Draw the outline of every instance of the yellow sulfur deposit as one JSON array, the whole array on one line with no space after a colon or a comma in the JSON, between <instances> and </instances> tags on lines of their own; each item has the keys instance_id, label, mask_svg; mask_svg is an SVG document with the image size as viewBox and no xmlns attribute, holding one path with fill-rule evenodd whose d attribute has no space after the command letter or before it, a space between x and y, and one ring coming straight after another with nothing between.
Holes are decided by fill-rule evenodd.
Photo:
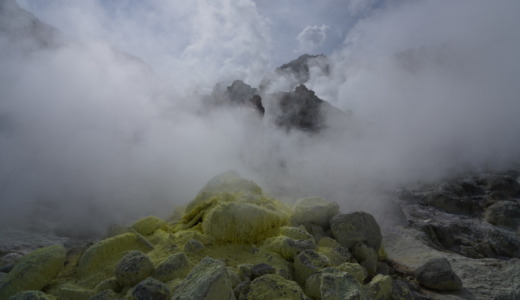
<instances>
[{"instance_id":1,"label":"yellow sulfur deposit","mask_svg":"<svg viewBox=\"0 0 520 300\"><path fill-rule=\"evenodd\" d=\"M135 233L125 233L120 235L100 241L85 251L79 260L77 272L79 276L87 276L99 272L110 272L113 267L126 251L135 250L146 251L146 252L151 250L148 245L141 240Z\"/></svg>"},{"instance_id":2,"label":"yellow sulfur deposit","mask_svg":"<svg viewBox=\"0 0 520 300\"><path fill-rule=\"evenodd\" d=\"M66 250L61 246L51 246L34 251L22 258L5 278L0 286L0 299L3 300L21 291L28 290L39 290L48 284L61 270L65 261Z\"/></svg>"},{"instance_id":3,"label":"yellow sulfur deposit","mask_svg":"<svg viewBox=\"0 0 520 300\"><path fill-rule=\"evenodd\" d=\"M17 265L4 282L0 291L0 300L4 300L22 290L33 289L44 291L51 299L148 299L160 294L163 299L307 299L332 299L327 295L373 295L379 299L387 299L392 289L392 278L373 274L375 270L367 270L364 253L357 248L346 249L331 236L329 226L326 221L337 208L336 204L317 198L309 198L299 202L298 217L294 218L292 210L282 203L265 195L260 187L253 182L239 177L235 172L227 172L211 180L187 206L183 214L174 222L169 223L157 217L149 216L136 221L129 227L118 226L111 236L80 251L71 251L67 258L66 267L62 269L65 258L65 249L57 246L40 250L23 258L27 263ZM20 274L20 269L25 270L23 274L34 274L26 281L39 283L34 285L15 283L12 279ZM315 229L320 226L319 243L316 235L309 232L309 228ZM319 221L311 212L314 208L319 212ZM380 248L379 258L384 259L384 250ZM346 289L343 283L347 283L352 286ZM353 254L356 249L357 261Z\"/></svg>"}]
</instances>

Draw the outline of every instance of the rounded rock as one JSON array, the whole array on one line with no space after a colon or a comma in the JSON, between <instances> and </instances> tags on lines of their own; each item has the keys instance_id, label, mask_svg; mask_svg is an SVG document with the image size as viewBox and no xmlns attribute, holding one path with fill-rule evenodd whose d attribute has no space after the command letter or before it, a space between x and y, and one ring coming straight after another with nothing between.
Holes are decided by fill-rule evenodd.
<instances>
[{"instance_id":1,"label":"rounded rock","mask_svg":"<svg viewBox=\"0 0 520 300\"><path fill-rule=\"evenodd\" d=\"M330 222L332 235L342 246L351 249L356 243L363 242L377 251L381 245L382 239L380 228L373 216L365 212L355 212L348 214L340 214L333 217Z\"/></svg>"},{"instance_id":2,"label":"rounded rock","mask_svg":"<svg viewBox=\"0 0 520 300\"><path fill-rule=\"evenodd\" d=\"M462 282L460 278L455 274L451 268L449 261L445 258L435 258L429 260L425 263L416 269L416 276L419 283L423 286L436 290L444 291L457 290L462 287Z\"/></svg>"},{"instance_id":3,"label":"rounded rock","mask_svg":"<svg viewBox=\"0 0 520 300\"><path fill-rule=\"evenodd\" d=\"M149 299L158 300L168 300L171 296L171 292L167 286L162 282L152 278L147 278L140 282L132 289L130 293L131 297L130 299L135 300L151 300Z\"/></svg>"},{"instance_id":4,"label":"rounded rock","mask_svg":"<svg viewBox=\"0 0 520 300\"><path fill-rule=\"evenodd\" d=\"M147 277L153 272L154 268L152 263L147 255L139 251L131 251L124 256L118 263L116 267L115 273L115 277L118 283L124 286L131 286L141 281Z\"/></svg>"}]
</instances>

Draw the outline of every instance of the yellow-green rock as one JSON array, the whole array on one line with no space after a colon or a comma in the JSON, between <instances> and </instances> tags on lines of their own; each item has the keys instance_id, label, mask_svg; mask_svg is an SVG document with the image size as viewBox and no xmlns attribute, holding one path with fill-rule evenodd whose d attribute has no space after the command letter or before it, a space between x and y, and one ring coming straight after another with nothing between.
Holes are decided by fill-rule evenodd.
<instances>
[{"instance_id":1,"label":"yellow-green rock","mask_svg":"<svg viewBox=\"0 0 520 300\"><path fill-rule=\"evenodd\" d=\"M66 252L65 247L56 245L40 249L30 253L20 259L3 281L0 287L0 300L4 300L21 291L28 290L39 290L46 286L63 268L66 257Z\"/></svg>"},{"instance_id":2,"label":"yellow-green rock","mask_svg":"<svg viewBox=\"0 0 520 300\"><path fill-rule=\"evenodd\" d=\"M84 276L91 275L100 272L111 274L113 273L114 267L119 260L127 251L134 250L145 252L147 252L151 250L149 245L135 234L133 233L126 233L100 241L89 248L83 254L79 260L78 265L78 276Z\"/></svg>"},{"instance_id":3,"label":"yellow-green rock","mask_svg":"<svg viewBox=\"0 0 520 300\"><path fill-rule=\"evenodd\" d=\"M381 300L390 299L391 293L392 295L392 290L393 286L391 276L378 274L371 281L368 285L368 287L372 296L372 299L377 300Z\"/></svg>"},{"instance_id":4,"label":"yellow-green rock","mask_svg":"<svg viewBox=\"0 0 520 300\"><path fill-rule=\"evenodd\" d=\"M304 229L298 227L284 226L280 228L279 235L283 235L291 238L297 240L312 240L315 244L314 237Z\"/></svg>"},{"instance_id":5,"label":"yellow-green rock","mask_svg":"<svg viewBox=\"0 0 520 300\"><path fill-rule=\"evenodd\" d=\"M212 300L214 299L229 300L235 299L231 281L227 272L227 268L223 262L206 256L199 264L195 266L189 274L175 290L171 299L184 300Z\"/></svg>"},{"instance_id":6,"label":"yellow-green rock","mask_svg":"<svg viewBox=\"0 0 520 300\"><path fill-rule=\"evenodd\" d=\"M346 262L338 266L337 269L341 271L346 272L352 275L359 283L363 283L365 279L367 276L367 274L364 268L360 265L359 264Z\"/></svg>"},{"instance_id":7,"label":"yellow-green rock","mask_svg":"<svg viewBox=\"0 0 520 300\"><path fill-rule=\"evenodd\" d=\"M278 254L284 258L284 259L292 261L296 255L303 251L307 250L311 250L315 249L315 245L313 240L296 240L286 236L276 236L266 240L262 248L267 250Z\"/></svg>"},{"instance_id":8,"label":"yellow-green rock","mask_svg":"<svg viewBox=\"0 0 520 300\"><path fill-rule=\"evenodd\" d=\"M330 262L327 257L312 250L307 250L300 253L295 257L293 266L294 266L295 279L299 284L303 285L308 277L322 269L330 266Z\"/></svg>"},{"instance_id":9,"label":"yellow-green rock","mask_svg":"<svg viewBox=\"0 0 520 300\"><path fill-rule=\"evenodd\" d=\"M366 245L365 243L359 242L353 247L352 252L354 256L359 262L367 271L369 275L375 275L377 268L377 252L372 248Z\"/></svg>"},{"instance_id":10,"label":"yellow-green rock","mask_svg":"<svg viewBox=\"0 0 520 300\"><path fill-rule=\"evenodd\" d=\"M275 235L280 227L288 223L288 216L284 213L277 210L259 206L255 204L239 202L230 202L226 203L219 203L209 211L203 222L203 232L220 241L240 243L256 243L270 237Z\"/></svg>"},{"instance_id":11,"label":"yellow-green rock","mask_svg":"<svg viewBox=\"0 0 520 300\"><path fill-rule=\"evenodd\" d=\"M186 223L193 222L197 222L201 215L207 208L218 202L242 201L254 203L259 201L263 198L262 190L257 184L252 181L241 178L235 171L230 171L216 176L210 180L190 203L186 207L183 219Z\"/></svg>"},{"instance_id":12,"label":"yellow-green rock","mask_svg":"<svg viewBox=\"0 0 520 300\"><path fill-rule=\"evenodd\" d=\"M317 197L311 197L309 198L301 199L296 202L293 209L292 219L293 223L297 224L301 224L308 228L309 228L311 224L320 226L321 227L329 227L329 220L335 215L339 213L339 207L337 203L333 202Z\"/></svg>"},{"instance_id":13,"label":"yellow-green rock","mask_svg":"<svg viewBox=\"0 0 520 300\"><path fill-rule=\"evenodd\" d=\"M135 222L131 227L135 230L140 234L145 235L149 235L153 234L156 230L166 225L165 221L157 217L153 216L150 216L143 218Z\"/></svg>"},{"instance_id":14,"label":"yellow-green rock","mask_svg":"<svg viewBox=\"0 0 520 300\"><path fill-rule=\"evenodd\" d=\"M253 280L245 294L246 295L240 295L240 299L255 300L259 299L282 300L304 300L308 299L300 287L296 282L288 280L276 274L267 274Z\"/></svg>"},{"instance_id":15,"label":"yellow-green rock","mask_svg":"<svg viewBox=\"0 0 520 300\"><path fill-rule=\"evenodd\" d=\"M321 277L320 291L321 299L324 300L334 300L338 299L347 300L367 300L371 299L367 294L364 288L353 276L348 273L344 272L340 272L336 273L323 273Z\"/></svg>"}]
</instances>

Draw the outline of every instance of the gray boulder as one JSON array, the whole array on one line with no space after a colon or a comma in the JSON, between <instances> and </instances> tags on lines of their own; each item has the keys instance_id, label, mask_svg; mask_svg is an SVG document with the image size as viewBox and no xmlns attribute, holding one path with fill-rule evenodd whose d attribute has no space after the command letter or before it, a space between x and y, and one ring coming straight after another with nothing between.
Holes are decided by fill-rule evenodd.
<instances>
[{"instance_id":1,"label":"gray boulder","mask_svg":"<svg viewBox=\"0 0 520 300\"><path fill-rule=\"evenodd\" d=\"M115 270L115 277L118 283L124 286L132 286L151 275L154 269L153 264L147 255L139 251L131 251L124 256L118 263Z\"/></svg>"},{"instance_id":2,"label":"gray boulder","mask_svg":"<svg viewBox=\"0 0 520 300\"><path fill-rule=\"evenodd\" d=\"M330 222L331 230L333 237L344 247L351 249L356 243L363 242L370 247L377 251L379 250L382 240L382 235L379 226L373 216L365 212L355 212L348 214L340 214L333 217Z\"/></svg>"},{"instance_id":3,"label":"gray boulder","mask_svg":"<svg viewBox=\"0 0 520 300\"><path fill-rule=\"evenodd\" d=\"M416 276L418 281L422 286L436 290L444 291L459 290L462 286L462 282L460 278L453 271L449 262L446 258L435 258L429 260L425 263L416 269Z\"/></svg>"},{"instance_id":4,"label":"gray boulder","mask_svg":"<svg viewBox=\"0 0 520 300\"><path fill-rule=\"evenodd\" d=\"M228 300L235 299L234 290L233 292L232 284L225 265L222 261L216 260L210 257L205 257L192 270L179 286L175 290L171 299L184 300L204 300L217 299Z\"/></svg>"},{"instance_id":5,"label":"gray boulder","mask_svg":"<svg viewBox=\"0 0 520 300\"><path fill-rule=\"evenodd\" d=\"M138 283L130 292L130 300L169 300L171 296L171 292L167 286L162 282L155 279L149 277Z\"/></svg>"},{"instance_id":6,"label":"gray boulder","mask_svg":"<svg viewBox=\"0 0 520 300\"><path fill-rule=\"evenodd\" d=\"M485 218L487 222L494 225L512 228L515 231L520 225L520 202L514 201L499 201L494 204L488 207L485 212Z\"/></svg>"},{"instance_id":7,"label":"gray boulder","mask_svg":"<svg viewBox=\"0 0 520 300\"><path fill-rule=\"evenodd\" d=\"M187 257L182 251L181 253L177 253L170 256L157 267L152 274L152 277L161 281L166 282L176 278L181 278L185 276L189 272L190 268L189 263Z\"/></svg>"}]
</instances>

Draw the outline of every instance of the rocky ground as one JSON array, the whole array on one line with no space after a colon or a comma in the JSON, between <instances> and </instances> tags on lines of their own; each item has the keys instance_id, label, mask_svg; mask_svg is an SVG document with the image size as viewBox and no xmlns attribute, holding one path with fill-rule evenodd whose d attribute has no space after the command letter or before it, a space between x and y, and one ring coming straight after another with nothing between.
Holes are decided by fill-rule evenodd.
<instances>
[{"instance_id":1,"label":"rocky ground","mask_svg":"<svg viewBox=\"0 0 520 300\"><path fill-rule=\"evenodd\" d=\"M394 200L402 214L391 221L379 224L370 214L363 212L340 213L337 203L318 198L301 199L291 207L265 195L260 187L232 172L217 176L172 220L162 220L153 216L142 219L129 226L112 226L103 240L80 247L64 238L54 237L48 232L32 242L19 241L32 236L26 232L10 248L3 242L0 279L0 299L517 299L520 288L520 270L518 209L520 187L517 180L519 172L511 171L503 174L476 174L432 184L418 184L401 189ZM50 243L57 244L29 252Z\"/></svg>"}]
</instances>

